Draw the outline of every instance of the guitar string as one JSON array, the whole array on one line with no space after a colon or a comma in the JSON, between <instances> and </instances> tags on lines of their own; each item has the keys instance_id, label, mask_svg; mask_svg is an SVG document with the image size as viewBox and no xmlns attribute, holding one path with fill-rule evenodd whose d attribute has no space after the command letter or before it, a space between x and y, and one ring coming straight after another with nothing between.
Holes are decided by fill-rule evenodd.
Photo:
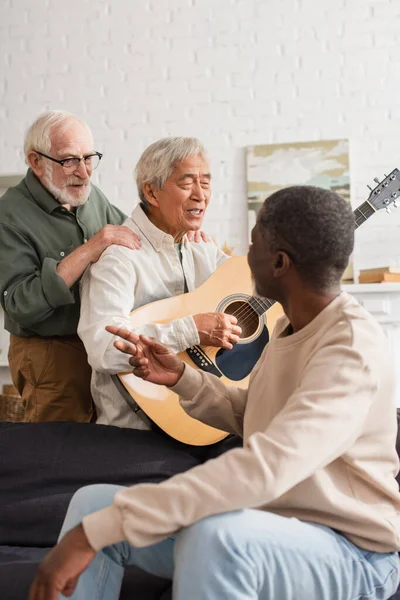
<instances>
[{"instance_id":1,"label":"guitar string","mask_svg":"<svg viewBox=\"0 0 400 600\"><path fill-rule=\"evenodd\" d=\"M241 306L231 314L236 317L238 321L240 320L242 326L246 325L250 322L252 317L257 314L256 310L251 306L249 301L243 301L243 306ZM202 347L204 352L212 350L216 346L206 346ZM243 316L243 321L242 319Z\"/></svg>"},{"instance_id":2,"label":"guitar string","mask_svg":"<svg viewBox=\"0 0 400 600\"><path fill-rule=\"evenodd\" d=\"M246 317L249 316L251 317L253 313L258 314L255 308L251 305L250 301L254 299L260 306L264 309L262 315L275 303L271 303L268 307L264 308L264 304L263 301L259 301L254 295L245 301L239 300L236 301L244 305L241 306L232 313L230 313L238 319L238 320L244 318L243 324L246 322Z\"/></svg>"},{"instance_id":3,"label":"guitar string","mask_svg":"<svg viewBox=\"0 0 400 600\"><path fill-rule=\"evenodd\" d=\"M259 316L255 308L251 305L249 300L247 301L243 301L243 306L240 307L235 311L231 314L236 317L238 321L241 320L242 325L247 324L251 319L255 315ZM263 305L257 300L256 300L262 307L263 309ZM262 314L267 310L269 309L265 309ZM250 300L254 298L255 299L254 295ZM243 321L242 319L243 316Z\"/></svg>"},{"instance_id":4,"label":"guitar string","mask_svg":"<svg viewBox=\"0 0 400 600\"><path fill-rule=\"evenodd\" d=\"M244 316L243 321L241 318L241 325L246 325L250 322L252 317L257 314L254 308L252 308L249 302L244 302L244 306L242 306L231 314L237 318ZM207 347L202 347L204 352L207 352L213 349L216 346L205 346Z\"/></svg>"},{"instance_id":5,"label":"guitar string","mask_svg":"<svg viewBox=\"0 0 400 600\"><path fill-rule=\"evenodd\" d=\"M243 321L241 318L241 323L238 325L245 325L250 324L255 315L258 321L258 318L263 315L258 315L257 311L251 306L249 302L244 302L244 306L238 309L231 314L237 318L243 316ZM207 346L202 348L205 353L206 352L212 350L216 346ZM264 314L265 310L262 314Z\"/></svg>"}]
</instances>

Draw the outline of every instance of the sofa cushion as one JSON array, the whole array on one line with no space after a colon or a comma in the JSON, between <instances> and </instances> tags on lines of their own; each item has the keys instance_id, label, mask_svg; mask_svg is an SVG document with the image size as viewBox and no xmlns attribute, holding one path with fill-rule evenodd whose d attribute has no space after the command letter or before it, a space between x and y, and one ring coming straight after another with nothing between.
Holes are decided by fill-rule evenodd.
<instances>
[{"instance_id":1,"label":"sofa cushion","mask_svg":"<svg viewBox=\"0 0 400 600\"><path fill-rule=\"evenodd\" d=\"M210 448L201 448L184 445L154 431L142 431L92 424L66 423L3 423L0 427L0 545L49 547L55 544L70 500L74 492L82 486L97 483L106 483L128 485L145 482L158 482L197 465L209 457L240 443L239 439L231 438Z\"/></svg>"}]
</instances>

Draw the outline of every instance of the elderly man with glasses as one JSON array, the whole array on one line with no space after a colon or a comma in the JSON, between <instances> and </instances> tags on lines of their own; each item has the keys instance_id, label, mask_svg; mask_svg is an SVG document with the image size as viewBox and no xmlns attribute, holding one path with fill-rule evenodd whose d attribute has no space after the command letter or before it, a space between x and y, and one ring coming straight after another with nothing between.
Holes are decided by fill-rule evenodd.
<instances>
[{"instance_id":1,"label":"elderly man with glasses","mask_svg":"<svg viewBox=\"0 0 400 600\"><path fill-rule=\"evenodd\" d=\"M109 202L99 189L89 181L93 171L98 165L103 155L94 149L92 135L88 126L72 114L59 111L48 111L41 115L26 132L24 148L26 161L29 167L25 178L15 187L9 189L0 200L0 293L5 316L5 327L10 333L9 362L13 381L24 400L26 421L68 421L87 422L92 419L94 410L90 390L91 369L88 364L84 347L77 335L80 308L79 291L79 279L87 266L97 261L104 250L112 244L122 245L132 249L140 248L140 239L133 231L121 225L127 217Z\"/></svg>"}]
</instances>

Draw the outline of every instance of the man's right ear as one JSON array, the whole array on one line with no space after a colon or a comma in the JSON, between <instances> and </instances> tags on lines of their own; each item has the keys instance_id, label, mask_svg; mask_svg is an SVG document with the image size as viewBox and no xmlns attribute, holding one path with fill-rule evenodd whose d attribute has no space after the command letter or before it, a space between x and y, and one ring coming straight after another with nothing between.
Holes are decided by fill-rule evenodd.
<instances>
[{"instance_id":1,"label":"man's right ear","mask_svg":"<svg viewBox=\"0 0 400 600\"><path fill-rule=\"evenodd\" d=\"M274 269L274 276L279 277L283 275L287 272L289 268L291 263L290 259L288 255L285 251L277 251L275 256Z\"/></svg>"},{"instance_id":2,"label":"man's right ear","mask_svg":"<svg viewBox=\"0 0 400 600\"><path fill-rule=\"evenodd\" d=\"M153 185L152 186L149 182L145 182L143 185L143 192L148 203L156 207L160 207L156 196L156 191Z\"/></svg>"},{"instance_id":3,"label":"man's right ear","mask_svg":"<svg viewBox=\"0 0 400 600\"><path fill-rule=\"evenodd\" d=\"M41 156L34 151L30 151L27 156L28 163L30 167L35 174L36 176L40 177L43 175L44 171L44 166L43 161Z\"/></svg>"}]
</instances>

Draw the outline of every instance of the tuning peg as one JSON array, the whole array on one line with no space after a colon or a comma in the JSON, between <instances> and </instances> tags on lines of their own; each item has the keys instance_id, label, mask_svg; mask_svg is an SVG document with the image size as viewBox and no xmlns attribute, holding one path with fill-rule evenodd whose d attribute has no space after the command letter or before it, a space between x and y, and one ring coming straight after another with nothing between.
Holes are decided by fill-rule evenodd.
<instances>
[{"instance_id":1,"label":"tuning peg","mask_svg":"<svg viewBox=\"0 0 400 600\"><path fill-rule=\"evenodd\" d=\"M395 208L398 208L399 206L398 202L396 201L395 200L393 204Z\"/></svg>"},{"instance_id":2,"label":"tuning peg","mask_svg":"<svg viewBox=\"0 0 400 600\"><path fill-rule=\"evenodd\" d=\"M376 177L374 177L374 181L378 184L380 183L380 180Z\"/></svg>"},{"instance_id":3,"label":"tuning peg","mask_svg":"<svg viewBox=\"0 0 400 600\"><path fill-rule=\"evenodd\" d=\"M367 183L367 187L371 192L372 190L372 189Z\"/></svg>"},{"instance_id":4,"label":"tuning peg","mask_svg":"<svg viewBox=\"0 0 400 600\"><path fill-rule=\"evenodd\" d=\"M391 209L388 207L386 207L386 212L389 213L391 212Z\"/></svg>"}]
</instances>

